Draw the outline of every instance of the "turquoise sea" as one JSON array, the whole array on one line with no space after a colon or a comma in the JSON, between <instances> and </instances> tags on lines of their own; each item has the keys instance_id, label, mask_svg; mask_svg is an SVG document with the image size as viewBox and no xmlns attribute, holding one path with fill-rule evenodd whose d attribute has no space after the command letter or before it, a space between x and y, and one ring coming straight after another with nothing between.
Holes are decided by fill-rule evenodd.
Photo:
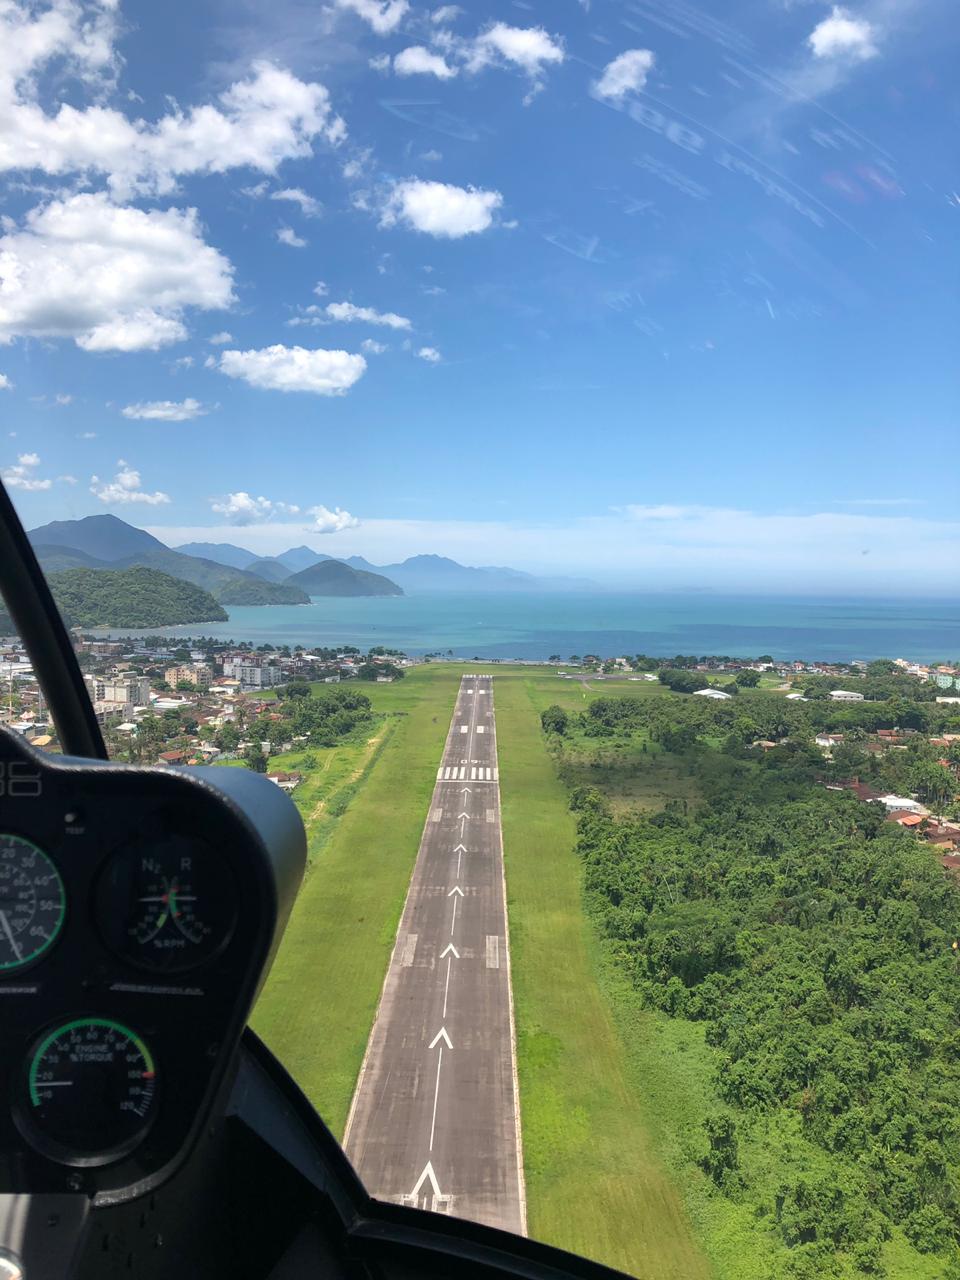
<instances>
[{"instance_id":1,"label":"turquoise sea","mask_svg":"<svg viewBox=\"0 0 960 1280\"><path fill-rule=\"evenodd\" d=\"M960 600L867 600L720 596L711 594L636 594L632 593L534 594L506 593L485 595L433 594L397 598L317 599L305 606L232 607L228 622L163 629L164 635L205 635L237 641L311 646L352 644L364 649L380 644L416 655L438 651L462 658L543 660L552 655L678 654L754 656L767 652L779 659L836 660L901 656L921 661L960 657ZM113 635L143 634L115 631Z\"/></svg>"}]
</instances>

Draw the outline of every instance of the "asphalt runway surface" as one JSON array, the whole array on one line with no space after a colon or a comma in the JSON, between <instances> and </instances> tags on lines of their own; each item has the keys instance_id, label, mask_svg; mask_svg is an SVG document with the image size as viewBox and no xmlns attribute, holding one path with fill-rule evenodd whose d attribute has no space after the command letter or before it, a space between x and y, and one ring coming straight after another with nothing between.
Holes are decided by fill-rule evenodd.
<instances>
[{"instance_id":1,"label":"asphalt runway surface","mask_svg":"<svg viewBox=\"0 0 960 1280\"><path fill-rule=\"evenodd\" d=\"M344 1149L369 1191L376 1197L462 1217L524 1234L526 1228L503 859L493 681L491 677L463 676L398 933L347 1124Z\"/></svg>"}]
</instances>

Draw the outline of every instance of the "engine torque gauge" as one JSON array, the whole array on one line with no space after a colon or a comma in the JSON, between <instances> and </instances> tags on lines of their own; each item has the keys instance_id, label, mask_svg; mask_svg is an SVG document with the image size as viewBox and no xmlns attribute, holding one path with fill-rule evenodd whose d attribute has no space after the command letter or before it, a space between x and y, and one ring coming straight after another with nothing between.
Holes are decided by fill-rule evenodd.
<instances>
[{"instance_id":1,"label":"engine torque gauge","mask_svg":"<svg viewBox=\"0 0 960 1280\"><path fill-rule=\"evenodd\" d=\"M22 969L38 960L53 945L61 930L65 913L65 890L60 875L50 858L33 843L17 835L0 833L0 978Z\"/></svg>"},{"instance_id":2,"label":"engine torque gauge","mask_svg":"<svg viewBox=\"0 0 960 1280\"><path fill-rule=\"evenodd\" d=\"M113 853L102 873L97 888L97 915L100 928L109 946L133 964L159 972L173 972L192 968L219 952L228 940L236 919L237 893L234 875L225 859L204 841L186 835L168 834L152 841L134 841Z\"/></svg>"},{"instance_id":3,"label":"engine torque gauge","mask_svg":"<svg viewBox=\"0 0 960 1280\"><path fill-rule=\"evenodd\" d=\"M84 1017L65 1023L47 1033L34 1047L27 1065L25 1102L17 1111L25 1135L38 1149L65 1163L81 1165L104 1164L129 1152L143 1136L153 1117L156 1105L157 1074L153 1056L144 1041L135 1032L108 1018Z\"/></svg>"}]
</instances>

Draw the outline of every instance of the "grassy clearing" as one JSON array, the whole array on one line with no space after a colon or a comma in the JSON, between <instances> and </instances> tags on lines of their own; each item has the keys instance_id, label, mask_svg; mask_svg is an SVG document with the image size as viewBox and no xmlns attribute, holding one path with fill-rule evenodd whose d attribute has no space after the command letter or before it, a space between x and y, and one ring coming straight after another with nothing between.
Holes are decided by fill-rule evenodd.
<instances>
[{"instance_id":1,"label":"grassy clearing","mask_svg":"<svg viewBox=\"0 0 960 1280\"><path fill-rule=\"evenodd\" d=\"M625 1053L597 981L592 936L583 914L580 867L573 850L574 830L565 794L540 734L538 710L523 672L497 672L496 701L525 1161L531 1234L645 1278L696 1280L712 1273L696 1243L678 1193L654 1149L641 1097L629 1086Z\"/></svg>"},{"instance_id":2,"label":"grassy clearing","mask_svg":"<svg viewBox=\"0 0 960 1280\"><path fill-rule=\"evenodd\" d=\"M459 680L459 670L431 671L429 679L370 687L369 694L377 711L388 715L386 735L356 777L357 757L328 767L348 769L342 786L353 787L353 800L325 834L296 905L279 954L252 1018L253 1026L292 1073L332 1130L341 1137L353 1089L372 1022L420 838ZM311 820L322 831L330 803ZM321 778L312 793L315 809L325 784Z\"/></svg>"}]
</instances>

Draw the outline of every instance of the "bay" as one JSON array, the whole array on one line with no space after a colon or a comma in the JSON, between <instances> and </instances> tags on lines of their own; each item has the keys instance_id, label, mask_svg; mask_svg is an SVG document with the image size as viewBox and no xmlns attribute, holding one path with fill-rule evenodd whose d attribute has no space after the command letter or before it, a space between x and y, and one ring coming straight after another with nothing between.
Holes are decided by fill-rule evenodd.
<instances>
[{"instance_id":1,"label":"bay","mask_svg":"<svg viewBox=\"0 0 960 1280\"><path fill-rule=\"evenodd\" d=\"M735 596L703 594L582 593L510 594L428 594L391 598L318 598L303 606L229 607L229 621L151 630L169 637L206 635L220 639L275 645L384 647L400 649L413 656L436 652L460 658L546 660L549 656L647 654L660 657L676 654L755 656L768 652L773 658L830 661L900 656L923 662L960 656L960 600L900 600ZM118 637L144 634L143 628L108 631Z\"/></svg>"}]
</instances>

